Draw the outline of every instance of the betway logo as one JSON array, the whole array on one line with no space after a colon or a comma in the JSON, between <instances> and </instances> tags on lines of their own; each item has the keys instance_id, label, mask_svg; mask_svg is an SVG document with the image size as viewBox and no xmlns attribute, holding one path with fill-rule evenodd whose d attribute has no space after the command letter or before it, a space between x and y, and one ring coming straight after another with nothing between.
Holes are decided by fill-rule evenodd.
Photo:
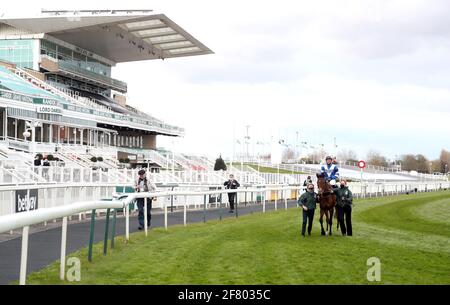
<instances>
[{"instance_id":1,"label":"betway logo","mask_svg":"<svg viewBox=\"0 0 450 305\"><path fill-rule=\"evenodd\" d=\"M33 210L37 209L37 197L35 196L31 196L27 194L28 195L22 196L18 195L17 200L17 207L16 211L19 212L21 212Z\"/></svg>"}]
</instances>

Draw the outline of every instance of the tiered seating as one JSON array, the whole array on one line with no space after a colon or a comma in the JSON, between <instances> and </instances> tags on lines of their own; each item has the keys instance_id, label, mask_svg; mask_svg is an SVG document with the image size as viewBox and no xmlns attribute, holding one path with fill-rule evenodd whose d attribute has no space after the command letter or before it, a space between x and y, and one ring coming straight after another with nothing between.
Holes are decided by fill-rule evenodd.
<instances>
[{"instance_id":1,"label":"tiered seating","mask_svg":"<svg viewBox=\"0 0 450 305\"><path fill-rule=\"evenodd\" d=\"M60 100L60 98L52 93L45 90L37 87L30 83L26 81L9 70L7 68L0 66L0 83L3 87L8 89L8 90L29 95L33 95L38 96Z\"/></svg>"}]
</instances>

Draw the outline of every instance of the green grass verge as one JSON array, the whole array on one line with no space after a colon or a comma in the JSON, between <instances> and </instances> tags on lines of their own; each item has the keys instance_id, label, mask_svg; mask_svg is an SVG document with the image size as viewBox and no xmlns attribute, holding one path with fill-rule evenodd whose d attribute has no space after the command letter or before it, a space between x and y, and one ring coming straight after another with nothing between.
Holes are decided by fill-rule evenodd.
<instances>
[{"instance_id":1,"label":"green grass verge","mask_svg":"<svg viewBox=\"0 0 450 305\"><path fill-rule=\"evenodd\" d=\"M259 172L262 173L278 173L278 169L276 168L271 167L259 166ZM282 174L306 174L306 173L299 171L292 171L283 169L279 169L279 173ZM258 165L252 164L244 163L244 165L252 168L258 171ZM240 169L241 165L241 163L238 163L234 162L233 165L235 167L239 169Z\"/></svg>"},{"instance_id":2,"label":"green grass verge","mask_svg":"<svg viewBox=\"0 0 450 305\"><path fill-rule=\"evenodd\" d=\"M378 257L381 261L381 284L450 284L450 221L448 216L450 212L450 192L429 193L360 200L356 201L353 215L354 237L343 237L335 231L333 236L320 236L317 212L314 223L313 236L304 238L300 237L300 209L294 209L273 211L265 214L261 213L206 223L170 227L167 231L161 228L152 229L147 237L141 232L132 234L130 244L125 244L123 238L117 238L117 247L106 256L102 256L102 243L94 246L94 263L87 262L87 250L83 249L68 256L81 258L81 284L369 284L366 278L368 268L366 264L368 257ZM59 263L55 262L42 271L31 274L28 278L29 284L59 284Z\"/></svg>"}]
</instances>

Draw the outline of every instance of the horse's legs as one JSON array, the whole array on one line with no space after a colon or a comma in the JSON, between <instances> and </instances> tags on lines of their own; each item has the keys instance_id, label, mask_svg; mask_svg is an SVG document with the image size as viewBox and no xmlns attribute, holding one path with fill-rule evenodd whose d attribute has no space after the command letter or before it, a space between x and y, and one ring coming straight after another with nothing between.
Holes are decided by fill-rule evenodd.
<instances>
[{"instance_id":1,"label":"horse's legs","mask_svg":"<svg viewBox=\"0 0 450 305\"><path fill-rule=\"evenodd\" d=\"M329 232L330 237L332 234L332 224L334 209L332 209L334 208L330 209L329 214L330 212L330 217Z\"/></svg>"},{"instance_id":2,"label":"horse's legs","mask_svg":"<svg viewBox=\"0 0 450 305\"><path fill-rule=\"evenodd\" d=\"M325 235L325 231L323 227L323 219L324 211L322 208L320 211L320 216L319 220L321 227L321 235Z\"/></svg>"},{"instance_id":3,"label":"horse's legs","mask_svg":"<svg viewBox=\"0 0 450 305\"><path fill-rule=\"evenodd\" d=\"M329 215L329 210L325 210L325 214L327 226L326 233L327 235L329 231L329 222L330 224Z\"/></svg>"}]
</instances>

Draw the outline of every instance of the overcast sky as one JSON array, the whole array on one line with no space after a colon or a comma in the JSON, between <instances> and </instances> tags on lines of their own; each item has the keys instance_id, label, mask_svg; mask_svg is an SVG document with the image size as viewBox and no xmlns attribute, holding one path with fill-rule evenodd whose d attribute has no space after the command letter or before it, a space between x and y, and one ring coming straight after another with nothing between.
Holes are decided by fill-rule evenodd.
<instances>
[{"instance_id":1,"label":"overcast sky","mask_svg":"<svg viewBox=\"0 0 450 305\"><path fill-rule=\"evenodd\" d=\"M242 149L238 144L233 145L233 138L242 139L248 124L252 143L283 139L295 147L298 131L299 141L331 147L335 136L338 148L353 149L362 159L370 149L375 149L389 157L406 153L421 153L432 159L437 158L442 147L450 150L450 2L446 0L407 0L273 1L195 1L135 1L126 8L149 8L165 14L214 51L214 55L120 64L113 71L113 77L127 81L129 102L155 116L186 129L186 137L175 140L176 150L204 154L214 157L220 153L227 156ZM27 1L27 10L44 8L55 9L124 8L123 1L96 1L95 6L90 5L93 1L41 1L32 4ZM2 3L1 10L9 13L23 7L24 1ZM171 148L172 139L159 137L159 145Z\"/></svg>"}]
</instances>

